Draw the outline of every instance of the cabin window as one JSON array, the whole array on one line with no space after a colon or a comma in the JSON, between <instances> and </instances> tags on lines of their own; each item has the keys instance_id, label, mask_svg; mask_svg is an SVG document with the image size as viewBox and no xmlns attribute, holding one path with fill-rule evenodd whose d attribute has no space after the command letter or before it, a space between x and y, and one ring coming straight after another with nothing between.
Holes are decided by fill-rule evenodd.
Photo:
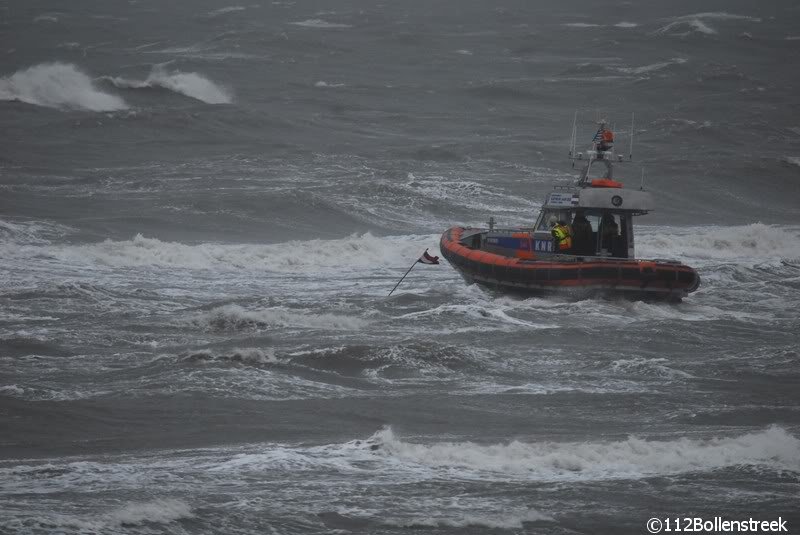
<instances>
[{"instance_id":1,"label":"cabin window","mask_svg":"<svg viewBox=\"0 0 800 535\"><path fill-rule=\"evenodd\" d=\"M549 231L551 227L550 222L551 218L555 218L556 221L561 220L568 224L572 222L572 211L568 210L544 210L536 228L537 231Z\"/></svg>"}]
</instances>

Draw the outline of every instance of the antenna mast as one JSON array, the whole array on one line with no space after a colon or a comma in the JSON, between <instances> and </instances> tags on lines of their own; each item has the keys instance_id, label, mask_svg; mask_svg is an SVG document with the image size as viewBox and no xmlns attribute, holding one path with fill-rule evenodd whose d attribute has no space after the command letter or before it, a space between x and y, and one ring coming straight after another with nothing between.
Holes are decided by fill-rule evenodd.
<instances>
[{"instance_id":1,"label":"antenna mast","mask_svg":"<svg viewBox=\"0 0 800 535\"><path fill-rule=\"evenodd\" d=\"M572 130L570 142L569 153L570 158L574 158L576 141L577 127L577 109L574 113L573 125Z\"/></svg>"},{"instance_id":2,"label":"antenna mast","mask_svg":"<svg viewBox=\"0 0 800 535\"><path fill-rule=\"evenodd\" d=\"M629 159L630 160L632 160L632 153L634 134L634 113L632 112L631 126L630 135Z\"/></svg>"}]
</instances>

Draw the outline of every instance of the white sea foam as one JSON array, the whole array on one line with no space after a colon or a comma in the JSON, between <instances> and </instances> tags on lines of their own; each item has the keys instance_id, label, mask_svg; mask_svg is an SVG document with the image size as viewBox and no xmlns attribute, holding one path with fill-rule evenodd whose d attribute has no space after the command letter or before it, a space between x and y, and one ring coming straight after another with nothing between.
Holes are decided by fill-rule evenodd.
<instances>
[{"instance_id":1,"label":"white sea foam","mask_svg":"<svg viewBox=\"0 0 800 535\"><path fill-rule=\"evenodd\" d=\"M141 525L147 523L153 523L166 524L181 519L194 517L191 507L184 501L176 499L162 499L147 502L131 503L109 514L108 519L110 525L122 526Z\"/></svg>"},{"instance_id":2,"label":"white sea foam","mask_svg":"<svg viewBox=\"0 0 800 535\"><path fill-rule=\"evenodd\" d=\"M160 87L201 101L210 104L230 104L233 99L230 90L219 85L200 74L192 72L188 73L177 71L169 72L162 66L155 66L145 80L134 80L118 77L105 77L118 88L131 89L136 89Z\"/></svg>"},{"instance_id":3,"label":"white sea foam","mask_svg":"<svg viewBox=\"0 0 800 535\"><path fill-rule=\"evenodd\" d=\"M63 236L75 230L60 224L48 221L31 220L10 222L0 219L0 237L4 240L18 244L47 244L52 240Z\"/></svg>"},{"instance_id":4,"label":"white sea foam","mask_svg":"<svg viewBox=\"0 0 800 535\"><path fill-rule=\"evenodd\" d=\"M25 393L25 389L18 386L15 384L10 385L0 386L0 395L6 395L14 397L22 397Z\"/></svg>"},{"instance_id":5,"label":"white sea foam","mask_svg":"<svg viewBox=\"0 0 800 535\"><path fill-rule=\"evenodd\" d=\"M713 28L698 18L694 19L686 20L678 20L670 23L657 30L657 33L674 33L678 35L687 35L693 31L707 35L713 35L718 33L716 29ZM688 31L681 32L677 31L688 27Z\"/></svg>"},{"instance_id":6,"label":"white sea foam","mask_svg":"<svg viewBox=\"0 0 800 535\"><path fill-rule=\"evenodd\" d=\"M626 374L633 374L650 375L670 379L687 379L694 378L694 376L686 372L665 365L670 361L665 358L649 358L637 357L630 359L619 359L612 362L610 366L614 370Z\"/></svg>"},{"instance_id":7,"label":"white sea foam","mask_svg":"<svg viewBox=\"0 0 800 535\"><path fill-rule=\"evenodd\" d=\"M668 67L685 63L689 60L685 58L675 57L677 58L672 58L668 61L659 62L639 67L620 67L616 68L621 72L632 74L645 74L661 70Z\"/></svg>"},{"instance_id":8,"label":"white sea foam","mask_svg":"<svg viewBox=\"0 0 800 535\"><path fill-rule=\"evenodd\" d=\"M212 17L223 15L230 13L242 11L247 8L243 6L228 6L209 12L208 15Z\"/></svg>"},{"instance_id":9,"label":"white sea foam","mask_svg":"<svg viewBox=\"0 0 800 535\"><path fill-rule=\"evenodd\" d=\"M790 156L786 156L785 159L786 162L791 164L793 165L800 166L800 157L794 156L795 157Z\"/></svg>"},{"instance_id":10,"label":"white sea foam","mask_svg":"<svg viewBox=\"0 0 800 535\"><path fill-rule=\"evenodd\" d=\"M73 64L55 63L44 63L19 71L8 77L0 78L0 100L16 100L30 104L61 109L76 109L99 112L123 110L128 108L123 98L98 90L90 78Z\"/></svg>"},{"instance_id":11,"label":"white sea foam","mask_svg":"<svg viewBox=\"0 0 800 535\"><path fill-rule=\"evenodd\" d=\"M163 267L197 269L271 271L285 273L308 273L331 270L398 267L408 263L409 258L415 258L428 245L432 253L439 254L433 249L438 240L438 235L423 236L377 237L367 233L334 240L294 241L275 245L252 244L237 245L206 243L191 245L148 238L138 234L132 240L118 241L107 240L99 243L86 245L64 245L21 249L13 245L0 248L13 257L19 255L46 255L74 265L98 264L114 267Z\"/></svg>"},{"instance_id":12,"label":"white sea foam","mask_svg":"<svg viewBox=\"0 0 800 535\"><path fill-rule=\"evenodd\" d=\"M490 472L497 476L539 480L596 480L626 478L637 478L689 472L705 472L729 467L746 466L758 466L773 470L800 472L800 440L781 427L773 426L764 430L733 437L704 439L646 440L634 437L614 442L515 442L485 445L468 442L446 442L423 444L406 442L399 438L388 427L377 433L368 441L381 445L376 452L396 460L449 474L488 476Z\"/></svg>"},{"instance_id":13,"label":"white sea foam","mask_svg":"<svg viewBox=\"0 0 800 535\"><path fill-rule=\"evenodd\" d=\"M492 302L461 304L445 304L429 309L417 312L408 313L397 318L399 320L428 320L432 317L436 317L440 320L450 318L461 324L464 317L479 322L470 321L469 324L480 329L487 329L491 327L514 331L521 329L531 329L535 330L556 328L557 325L548 323L527 321L513 316L514 309L518 308L518 305L492 301Z\"/></svg>"},{"instance_id":14,"label":"white sea foam","mask_svg":"<svg viewBox=\"0 0 800 535\"><path fill-rule=\"evenodd\" d=\"M336 29L351 28L352 26L347 24L335 23L330 22L320 19L307 19L307 20L296 22L289 23L298 26L310 28L325 29Z\"/></svg>"},{"instance_id":15,"label":"white sea foam","mask_svg":"<svg viewBox=\"0 0 800 535\"><path fill-rule=\"evenodd\" d=\"M614 24L615 27L628 29L629 28L634 28L639 26L639 24L637 23L623 21L618 23Z\"/></svg>"},{"instance_id":16,"label":"white sea foam","mask_svg":"<svg viewBox=\"0 0 800 535\"><path fill-rule=\"evenodd\" d=\"M204 361L218 361L239 362L247 364L273 364L278 362L273 348L260 349L258 348L235 348L232 352L222 355L213 354L210 350L204 350L191 352L185 359L193 362Z\"/></svg>"},{"instance_id":17,"label":"white sea foam","mask_svg":"<svg viewBox=\"0 0 800 535\"><path fill-rule=\"evenodd\" d=\"M691 14L676 18L675 20L689 20L697 18L702 19L729 20L745 20L755 22L761 22L761 18L744 15L733 14L725 12L700 12L702 13Z\"/></svg>"},{"instance_id":18,"label":"white sea foam","mask_svg":"<svg viewBox=\"0 0 800 535\"><path fill-rule=\"evenodd\" d=\"M19 519L11 519L5 522L0 521L0 529L7 528L15 532L29 532L32 526L42 528L42 532L109 533L118 531L120 527L140 526L146 524L168 524L181 519L194 517L190 507L184 501L168 498L148 502L132 503L99 517L89 518L53 513L45 513L39 516L23 521ZM46 466L37 466L34 472L44 469L60 470L55 464Z\"/></svg>"},{"instance_id":19,"label":"white sea foam","mask_svg":"<svg viewBox=\"0 0 800 535\"><path fill-rule=\"evenodd\" d=\"M59 20L60 13L54 13L50 14L45 14L37 16L33 20L34 23L46 22L51 23L57 23Z\"/></svg>"},{"instance_id":20,"label":"white sea foam","mask_svg":"<svg viewBox=\"0 0 800 535\"><path fill-rule=\"evenodd\" d=\"M567 23L563 24L563 26L575 28L587 28L602 27L602 25L595 23L574 22L576 23Z\"/></svg>"},{"instance_id":21,"label":"white sea foam","mask_svg":"<svg viewBox=\"0 0 800 535\"><path fill-rule=\"evenodd\" d=\"M784 260L800 260L800 227L784 227L754 223L749 225L728 227L710 226L704 227L702 232L697 232L697 228L659 227L640 227L637 237L637 256L644 258L662 258L678 257L690 262L694 260L727 261L746 265L774 263Z\"/></svg>"},{"instance_id":22,"label":"white sea foam","mask_svg":"<svg viewBox=\"0 0 800 535\"><path fill-rule=\"evenodd\" d=\"M702 13L691 14L672 18L670 23L659 29L656 33L672 33L678 35L687 35L692 32L695 32L706 35L713 35L719 32L704 21L708 19L713 20L745 20L753 22L761 22L761 18L732 14L724 12L704 12ZM682 29L687 29L682 34L678 31Z\"/></svg>"},{"instance_id":23,"label":"white sea foam","mask_svg":"<svg viewBox=\"0 0 800 535\"><path fill-rule=\"evenodd\" d=\"M320 88L335 88L344 87L345 84L341 83L331 83L323 81L317 81L314 85L315 87Z\"/></svg>"},{"instance_id":24,"label":"white sea foam","mask_svg":"<svg viewBox=\"0 0 800 535\"><path fill-rule=\"evenodd\" d=\"M253 310L246 309L238 305L224 305L205 312L200 313L191 319L192 324L220 329L237 329L258 326L268 327L273 326L346 330L363 328L368 325L368 321L352 316L346 316L327 313L308 314L280 308L257 309Z\"/></svg>"},{"instance_id":25,"label":"white sea foam","mask_svg":"<svg viewBox=\"0 0 800 535\"><path fill-rule=\"evenodd\" d=\"M523 523L529 522L554 521L552 517L533 509L519 513L509 512L502 515L467 514L461 513L447 517L442 516L418 517L407 519L386 519L386 524L409 528L420 527L449 527L453 528L476 527L481 527L493 529L524 529Z\"/></svg>"}]
</instances>

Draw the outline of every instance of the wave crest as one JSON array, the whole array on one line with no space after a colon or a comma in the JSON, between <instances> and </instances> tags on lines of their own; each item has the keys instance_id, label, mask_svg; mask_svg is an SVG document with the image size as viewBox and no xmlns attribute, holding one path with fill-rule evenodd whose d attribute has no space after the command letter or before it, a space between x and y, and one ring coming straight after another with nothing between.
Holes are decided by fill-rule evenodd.
<instances>
[{"instance_id":1,"label":"wave crest","mask_svg":"<svg viewBox=\"0 0 800 535\"><path fill-rule=\"evenodd\" d=\"M367 322L357 317L336 315L328 313L308 314L292 311L281 308L273 308L252 310L246 309L238 305L225 305L200 314L190 321L196 325L220 330L256 328L275 326L333 329L358 329L366 326Z\"/></svg>"},{"instance_id":2,"label":"wave crest","mask_svg":"<svg viewBox=\"0 0 800 535\"><path fill-rule=\"evenodd\" d=\"M54 63L44 63L19 71L8 77L0 78L0 100L11 101L15 100L35 105L60 109L74 109L101 112L117 111L127 109L127 105L122 98L102 91L96 88L92 80L74 64Z\"/></svg>"},{"instance_id":3,"label":"wave crest","mask_svg":"<svg viewBox=\"0 0 800 535\"><path fill-rule=\"evenodd\" d=\"M139 503L131 503L110 514L109 516L110 524L121 526L141 525L145 523L157 523L166 524L184 518L190 518L194 516L189 505L183 501L175 499L164 499L149 502Z\"/></svg>"},{"instance_id":4,"label":"wave crest","mask_svg":"<svg viewBox=\"0 0 800 535\"><path fill-rule=\"evenodd\" d=\"M776 469L800 472L800 440L781 427L771 426L765 430L727 438L697 439L681 438L667 441L647 440L634 437L615 442L579 443L527 442L515 441L505 444L482 445L470 442L445 442L430 444L409 443L399 439L388 426L366 441L379 446L376 450L399 460L434 469L461 470L479 475L491 472L532 479L553 480L588 480L647 477L656 475L706 471L737 466L765 466Z\"/></svg>"},{"instance_id":5,"label":"wave crest","mask_svg":"<svg viewBox=\"0 0 800 535\"><path fill-rule=\"evenodd\" d=\"M637 236L638 256L642 258L676 257L691 263L704 260L717 261L729 261L745 265L778 263L784 260L795 261L800 259L800 228L753 223L748 225L728 227L712 226L704 227L701 233L695 228L661 227L642 227Z\"/></svg>"},{"instance_id":6,"label":"wave crest","mask_svg":"<svg viewBox=\"0 0 800 535\"><path fill-rule=\"evenodd\" d=\"M105 79L112 83L115 87L126 89L163 88L209 104L230 104L233 100L231 92L200 74L194 72L186 73L178 71L168 72L163 67L155 66L145 80L135 80L119 77L106 77Z\"/></svg>"}]
</instances>

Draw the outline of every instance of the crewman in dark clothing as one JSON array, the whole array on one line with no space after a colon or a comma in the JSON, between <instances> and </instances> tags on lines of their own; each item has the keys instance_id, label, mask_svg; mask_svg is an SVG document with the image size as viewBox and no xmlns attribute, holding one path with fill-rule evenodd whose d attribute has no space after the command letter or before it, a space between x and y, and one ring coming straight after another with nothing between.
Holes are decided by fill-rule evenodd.
<instances>
[{"instance_id":1,"label":"crewman in dark clothing","mask_svg":"<svg viewBox=\"0 0 800 535\"><path fill-rule=\"evenodd\" d=\"M593 231L590 223L583 212L577 212L572 223L572 239L573 253L577 255L582 255L589 256L594 255Z\"/></svg>"},{"instance_id":2,"label":"crewman in dark clothing","mask_svg":"<svg viewBox=\"0 0 800 535\"><path fill-rule=\"evenodd\" d=\"M619 227L617 224L613 215L609 213L605 213L601 219L600 231L601 233L601 248L605 249L609 252L612 252L614 248L614 243L619 234Z\"/></svg>"}]
</instances>

